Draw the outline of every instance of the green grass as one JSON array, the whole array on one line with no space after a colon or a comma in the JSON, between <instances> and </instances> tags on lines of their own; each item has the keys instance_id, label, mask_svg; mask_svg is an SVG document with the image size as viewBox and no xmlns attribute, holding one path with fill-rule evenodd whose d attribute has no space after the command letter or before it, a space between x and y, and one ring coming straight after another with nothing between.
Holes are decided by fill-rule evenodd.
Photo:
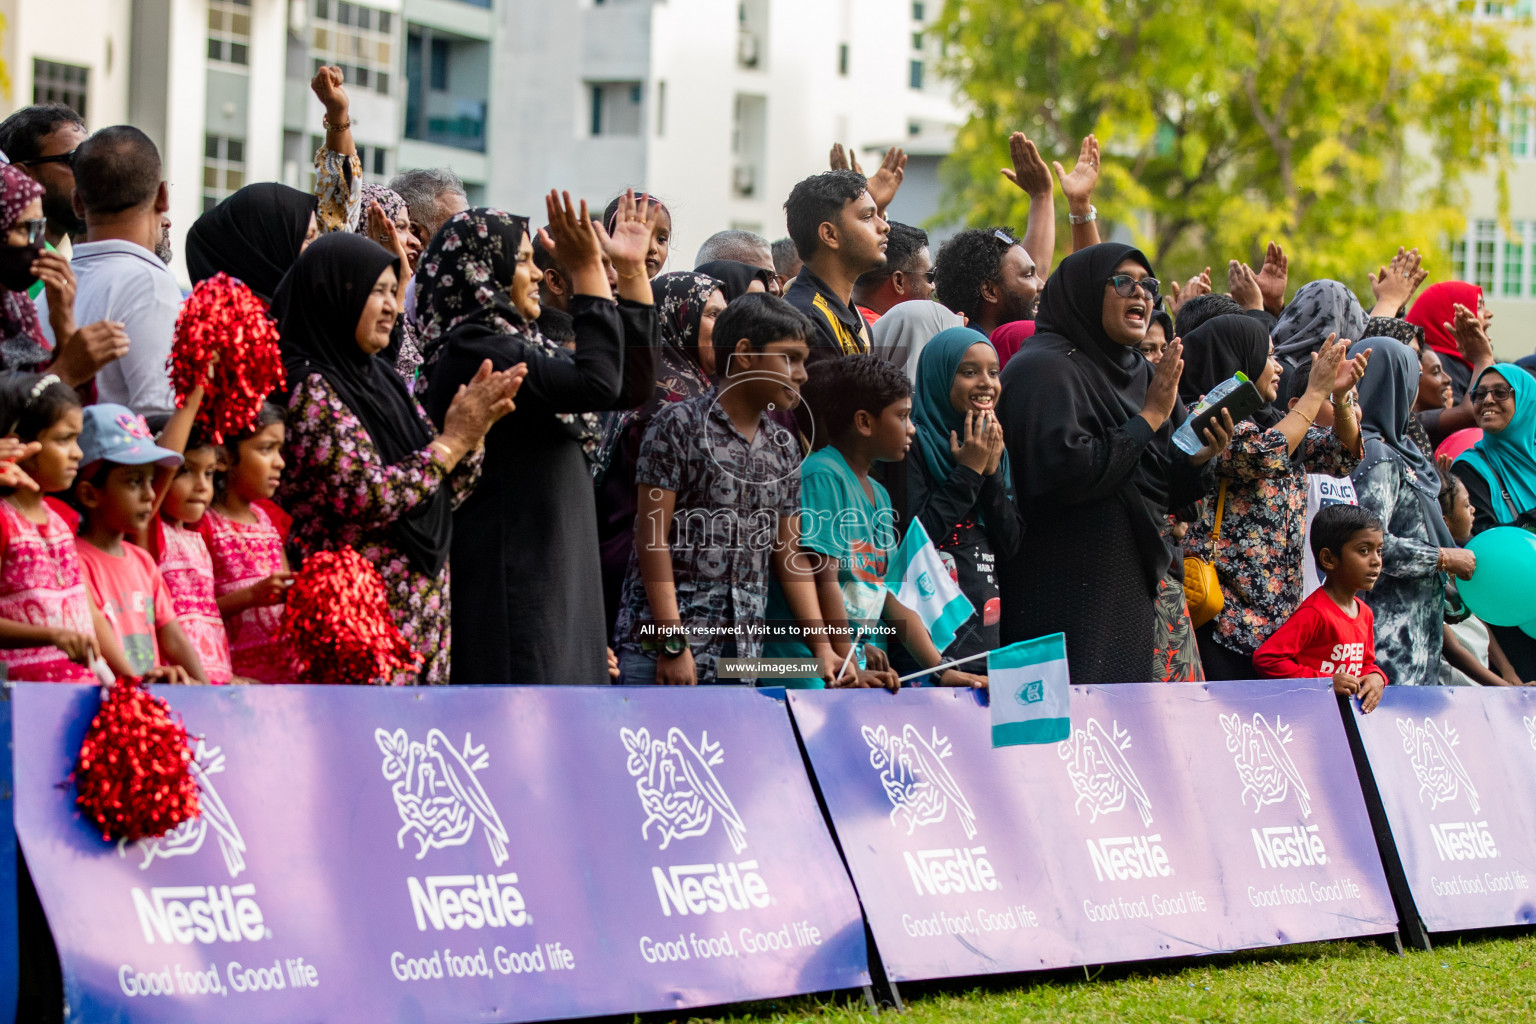
<instances>
[{"instance_id":1,"label":"green grass","mask_svg":"<svg viewBox=\"0 0 1536 1024\"><path fill-rule=\"evenodd\" d=\"M794 1000L735 1009L736 1014L707 1019L725 1024L902 1024L1130 1024L1176 1022L1235 1024L1412 1024L1435 1021L1478 1022L1532 1022L1536 1014L1536 936L1525 934L1511 937L1478 937L1399 957L1373 944L1343 942L1244 952L1199 959L1098 969L1092 981L1080 970L961 984L901 986L908 1007L905 1016L870 1013L857 1004Z\"/></svg>"}]
</instances>

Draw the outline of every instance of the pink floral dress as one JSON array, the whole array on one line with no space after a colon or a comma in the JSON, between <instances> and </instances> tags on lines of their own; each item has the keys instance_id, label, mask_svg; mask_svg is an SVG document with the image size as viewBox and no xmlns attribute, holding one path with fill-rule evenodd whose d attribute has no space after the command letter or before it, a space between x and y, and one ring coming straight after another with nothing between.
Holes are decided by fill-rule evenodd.
<instances>
[{"instance_id":1,"label":"pink floral dress","mask_svg":"<svg viewBox=\"0 0 1536 1024\"><path fill-rule=\"evenodd\" d=\"M259 522L250 524L234 521L212 507L207 510L199 524L199 530L212 560L215 597L220 597L253 585L282 569L283 538L267 512L257 503L250 507ZM234 673L264 683L292 682L292 671L283 646L277 640L284 610L283 604L250 608L224 620L231 653L231 667Z\"/></svg>"},{"instance_id":2,"label":"pink floral dress","mask_svg":"<svg viewBox=\"0 0 1536 1024\"><path fill-rule=\"evenodd\" d=\"M450 487L454 508L470 495L479 478L484 451L473 453L447 475L436 449L429 446L391 465L384 464L364 427L321 374L313 374L294 386L290 396L284 451L286 466L278 499L293 517L292 538L302 554L349 545L378 568L387 588L394 622L424 660L419 674L401 673L392 684L447 684L449 677L451 632L448 564L434 577L418 572L393 544L392 524L443 485Z\"/></svg>"},{"instance_id":3,"label":"pink floral dress","mask_svg":"<svg viewBox=\"0 0 1536 1024\"><path fill-rule=\"evenodd\" d=\"M27 519L8 501L0 498L0 537L4 543L0 556L0 617L37 626L45 626L93 635L95 630L72 529L55 510L44 505L47 522L39 526ZM50 646L0 649L0 662L6 666L7 678L13 681L61 682L88 682L95 678L86 667L72 663L58 647Z\"/></svg>"},{"instance_id":4,"label":"pink floral dress","mask_svg":"<svg viewBox=\"0 0 1536 1024\"><path fill-rule=\"evenodd\" d=\"M156 524L160 537L158 565L175 607L178 623L194 647L209 681L216 685L228 684L233 674L230 644L223 620L216 603L213 560L201 534L195 530L161 522Z\"/></svg>"}]
</instances>

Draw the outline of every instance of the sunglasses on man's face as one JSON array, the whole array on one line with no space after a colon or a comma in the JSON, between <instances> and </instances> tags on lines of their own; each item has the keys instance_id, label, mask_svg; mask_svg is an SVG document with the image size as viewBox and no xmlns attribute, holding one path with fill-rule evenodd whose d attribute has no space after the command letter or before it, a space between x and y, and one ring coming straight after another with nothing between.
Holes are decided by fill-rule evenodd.
<instances>
[{"instance_id":1,"label":"sunglasses on man's face","mask_svg":"<svg viewBox=\"0 0 1536 1024\"><path fill-rule=\"evenodd\" d=\"M1154 303L1158 301L1160 283L1157 279L1150 277L1139 279L1124 274L1111 277L1108 282L1119 296L1126 298L1134 297L1139 287Z\"/></svg>"},{"instance_id":2,"label":"sunglasses on man's face","mask_svg":"<svg viewBox=\"0 0 1536 1024\"><path fill-rule=\"evenodd\" d=\"M935 283L937 270L936 266L924 272L924 278L927 283L931 285Z\"/></svg>"},{"instance_id":3,"label":"sunglasses on man's face","mask_svg":"<svg viewBox=\"0 0 1536 1024\"><path fill-rule=\"evenodd\" d=\"M12 161L18 166L36 166L53 163L72 164L76 151L72 150L68 152L55 155L24 160Z\"/></svg>"},{"instance_id":4,"label":"sunglasses on man's face","mask_svg":"<svg viewBox=\"0 0 1536 1024\"><path fill-rule=\"evenodd\" d=\"M1502 402L1511 398L1514 393L1513 387L1505 386L1495 386L1493 387L1481 387L1472 391L1470 396L1475 404L1479 404L1490 397L1497 401Z\"/></svg>"}]
</instances>

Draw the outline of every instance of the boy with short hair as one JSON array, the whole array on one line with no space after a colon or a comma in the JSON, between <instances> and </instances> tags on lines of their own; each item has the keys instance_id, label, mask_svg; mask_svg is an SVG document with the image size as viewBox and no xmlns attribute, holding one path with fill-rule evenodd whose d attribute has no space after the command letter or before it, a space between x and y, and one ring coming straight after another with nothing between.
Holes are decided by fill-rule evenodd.
<instances>
[{"instance_id":1,"label":"boy with short hair","mask_svg":"<svg viewBox=\"0 0 1536 1024\"><path fill-rule=\"evenodd\" d=\"M1359 696L1364 713L1374 710L1388 681L1375 661L1373 613L1355 594L1373 588L1382 571L1383 531L1381 521L1368 511L1355 505L1340 504L1323 507L1312 525L1311 548L1324 581L1321 587L1308 596L1286 622L1256 651L1253 659L1256 670L1268 678L1332 678L1335 694Z\"/></svg>"},{"instance_id":2,"label":"boy with short hair","mask_svg":"<svg viewBox=\"0 0 1536 1024\"><path fill-rule=\"evenodd\" d=\"M715 682L720 657L755 658L763 641L747 627L762 625L771 572L789 595L790 615L807 627L818 625L813 581L792 562L798 539L800 449L794 437L768 417L768 411L797 406L812 325L783 299L756 292L737 299L717 318L713 334L715 365L723 371L717 386L702 396L666 406L656 413L642 441L635 472L638 494L635 550L624 581L615 630L621 684L650 683L685 685ZM830 645L823 640L807 655L820 658L829 677L837 667Z\"/></svg>"},{"instance_id":3,"label":"boy with short hair","mask_svg":"<svg viewBox=\"0 0 1536 1024\"><path fill-rule=\"evenodd\" d=\"M788 232L804 265L783 297L812 321L814 329L808 337L813 362L839 355L869 352L870 334L866 320L851 305L856 281L864 274L885 266L889 224L880 214L863 175L851 170L833 170L814 175L796 184L784 205Z\"/></svg>"},{"instance_id":4,"label":"boy with short hair","mask_svg":"<svg viewBox=\"0 0 1536 1024\"><path fill-rule=\"evenodd\" d=\"M942 661L920 616L899 603L885 585L887 569L901 538L896 529L897 518L885 488L869 474L874 463L903 461L916 429L911 421L912 387L903 370L873 355L853 355L825 363L807 396L831 442L805 459L801 466L801 545L808 569L814 573L821 617L830 627L867 631L857 647L858 679L854 685L896 687L896 673L889 668L882 638L872 630L883 620L896 627L908 650L925 669ZM938 680L943 685L986 687L986 677L950 668ZM774 656L805 657L792 641L771 646ZM851 643L836 633L832 644L840 657L846 657ZM790 685L817 686L815 679L802 679ZM777 594L770 603L770 619L776 614Z\"/></svg>"},{"instance_id":5,"label":"boy with short hair","mask_svg":"<svg viewBox=\"0 0 1536 1024\"><path fill-rule=\"evenodd\" d=\"M109 403L86 407L79 442L83 457L74 496L84 511L76 547L92 602L102 611L108 632L98 620L98 642L109 665L118 676L132 676L177 683L208 683L194 648L176 621L176 609L152 556L124 539L147 529L155 507L154 473L156 465L169 467L181 464L182 455L156 445L144 418L123 406Z\"/></svg>"},{"instance_id":6,"label":"boy with short hair","mask_svg":"<svg viewBox=\"0 0 1536 1024\"><path fill-rule=\"evenodd\" d=\"M1313 523L1321 508L1339 504L1358 505L1358 496L1351 477L1312 473L1308 473L1306 524L1303 541L1305 548L1311 545ZM1309 387L1311 364L1310 360L1292 371L1287 381L1288 409L1294 409ZM1309 596L1322 585L1322 578L1313 561L1303 559L1303 598ZM1317 427L1331 429L1335 423L1332 404L1324 401L1313 424ZM1351 405L1352 412L1358 406Z\"/></svg>"}]
</instances>

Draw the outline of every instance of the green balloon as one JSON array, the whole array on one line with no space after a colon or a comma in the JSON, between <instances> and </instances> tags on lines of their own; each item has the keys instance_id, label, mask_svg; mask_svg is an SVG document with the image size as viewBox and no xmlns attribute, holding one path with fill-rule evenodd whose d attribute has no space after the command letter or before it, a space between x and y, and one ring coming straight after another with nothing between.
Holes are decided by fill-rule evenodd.
<instances>
[{"instance_id":1,"label":"green balloon","mask_svg":"<svg viewBox=\"0 0 1536 1024\"><path fill-rule=\"evenodd\" d=\"M1477 558L1476 569L1471 579L1457 582L1459 592L1472 612L1487 623L1500 626L1518 626L1536 621L1536 535L1520 528L1507 526L1490 529L1473 538L1467 546Z\"/></svg>"}]
</instances>

